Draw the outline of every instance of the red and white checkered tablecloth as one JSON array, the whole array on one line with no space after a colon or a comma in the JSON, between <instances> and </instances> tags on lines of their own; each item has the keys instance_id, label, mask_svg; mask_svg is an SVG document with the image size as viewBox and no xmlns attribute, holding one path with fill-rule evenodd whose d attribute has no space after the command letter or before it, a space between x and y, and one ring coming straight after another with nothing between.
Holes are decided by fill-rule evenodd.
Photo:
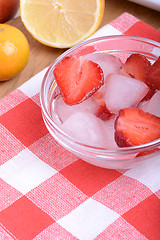
<instances>
[{"instance_id":1,"label":"red and white checkered tablecloth","mask_svg":"<svg viewBox=\"0 0 160 240\"><path fill-rule=\"evenodd\" d=\"M78 239L83 240L90 240L94 239L99 240L160 240L160 158L155 158L151 164L143 163L138 167L126 170L112 170L100 168L91 165L78 158L60 146L56 142L48 132L42 120L39 97L41 82L46 70L44 70L4 98L0 102L0 218L0 240L74 240ZM94 36L124 34L141 36L153 39L160 42L160 32L143 22L128 13L124 13L108 25L99 30Z\"/></svg>"}]
</instances>

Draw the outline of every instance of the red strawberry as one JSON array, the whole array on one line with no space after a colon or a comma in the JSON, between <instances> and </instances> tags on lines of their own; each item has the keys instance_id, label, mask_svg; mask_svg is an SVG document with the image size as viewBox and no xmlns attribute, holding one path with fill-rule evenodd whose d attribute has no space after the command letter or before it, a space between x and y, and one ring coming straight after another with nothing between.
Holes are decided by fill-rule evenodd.
<instances>
[{"instance_id":1,"label":"red strawberry","mask_svg":"<svg viewBox=\"0 0 160 240\"><path fill-rule=\"evenodd\" d=\"M150 142L156 139L160 138L160 118L155 116L140 109L136 108L125 108L127 109L122 109L119 111L119 115L116 120L115 123L115 140L118 146L120 147L124 147L143 144Z\"/></svg>"},{"instance_id":2,"label":"red strawberry","mask_svg":"<svg viewBox=\"0 0 160 240\"><path fill-rule=\"evenodd\" d=\"M97 102L99 106L96 112L95 113L96 116L102 120L105 121L109 119L110 119L110 117L114 115L114 114L110 112L108 108L107 109L106 104L103 99L103 95L102 92L98 91L93 95L93 96Z\"/></svg>"},{"instance_id":3,"label":"red strawberry","mask_svg":"<svg viewBox=\"0 0 160 240\"><path fill-rule=\"evenodd\" d=\"M105 102L103 101L99 106L99 107L96 113L95 114L97 117L104 121L108 120L109 118L110 120L110 116L111 118L114 114L111 113L106 106Z\"/></svg>"},{"instance_id":4,"label":"red strawberry","mask_svg":"<svg viewBox=\"0 0 160 240\"><path fill-rule=\"evenodd\" d=\"M159 151L159 148L154 148L154 149L143 151L138 153L136 156L137 157L143 156L154 153L157 151Z\"/></svg>"},{"instance_id":5,"label":"red strawberry","mask_svg":"<svg viewBox=\"0 0 160 240\"><path fill-rule=\"evenodd\" d=\"M154 89L149 89L149 91L146 95L141 101L141 102L144 101L149 101L147 100L151 99L151 97L155 94L156 90Z\"/></svg>"},{"instance_id":6,"label":"red strawberry","mask_svg":"<svg viewBox=\"0 0 160 240\"><path fill-rule=\"evenodd\" d=\"M152 89L156 89L160 90L160 56L157 61L156 60L154 64L150 66L149 71L147 77L148 84Z\"/></svg>"},{"instance_id":7,"label":"red strawberry","mask_svg":"<svg viewBox=\"0 0 160 240\"><path fill-rule=\"evenodd\" d=\"M103 72L99 65L91 61L87 60L86 61L83 57L79 57L69 56L71 57L66 57L59 63L55 66L54 73L57 84L59 87L63 97L64 102L67 104L71 105L79 103L86 99L96 92L104 83L104 79Z\"/></svg>"},{"instance_id":8,"label":"red strawberry","mask_svg":"<svg viewBox=\"0 0 160 240\"><path fill-rule=\"evenodd\" d=\"M129 56L124 65L122 69L122 74L126 75L141 81L146 83L147 81L146 77L147 77L148 70L151 64L146 57L140 54L133 54Z\"/></svg>"}]
</instances>

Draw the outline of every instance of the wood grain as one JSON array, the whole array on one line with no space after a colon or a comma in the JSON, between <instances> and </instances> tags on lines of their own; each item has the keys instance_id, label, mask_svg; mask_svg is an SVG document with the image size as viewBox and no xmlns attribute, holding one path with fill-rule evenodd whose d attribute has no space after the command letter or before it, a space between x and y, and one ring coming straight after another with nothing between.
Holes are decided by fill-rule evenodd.
<instances>
[{"instance_id":1,"label":"wood grain","mask_svg":"<svg viewBox=\"0 0 160 240\"><path fill-rule=\"evenodd\" d=\"M4 82L0 82L0 98L1 98L8 94L15 89L28 80L37 73L49 65L61 54L66 50L62 49L58 49L49 47L42 44L35 40L31 35L26 29L21 21L20 17L8 21L8 24L15 26L23 32L27 38L30 46L30 57L28 63L21 73L14 78L8 81ZM160 30L160 12L147 8L126 0L106 0L106 4L104 16L101 23L100 27L101 27L113 20L123 13L127 12L133 15L143 21L151 25L158 30Z\"/></svg>"}]
</instances>

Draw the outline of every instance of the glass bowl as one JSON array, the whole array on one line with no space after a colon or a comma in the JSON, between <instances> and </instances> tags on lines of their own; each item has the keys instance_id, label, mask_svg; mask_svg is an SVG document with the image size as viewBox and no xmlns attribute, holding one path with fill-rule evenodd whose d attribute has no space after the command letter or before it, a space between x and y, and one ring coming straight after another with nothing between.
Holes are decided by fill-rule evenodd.
<instances>
[{"instance_id":1,"label":"glass bowl","mask_svg":"<svg viewBox=\"0 0 160 240\"><path fill-rule=\"evenodd\" d=\"M46 73L42 82L40 97L42 110L42 114L45 124L47 128L51 134L60 145L80 158L85 161L91 164L101 167L105 168L118 169L125 169L133 167L136 164L142 161L146 161L147 159L152 161L153 157L160 154L160 139L142 145L130 147L126 147L119 149L111 150L103 148L95 147L83 144L74 139L68 135L62 130L57 122L57 119L52 112L51 106L53 101L56 97L59 92L59 88L57 87L53 72L55 65L59 62L65 57L70 55L74 55L78 56L87 54L93 52L104 52L118 56L123 62L131 54L135 53L139 53L147 57L151 62L156 60L160 55L160 44L154 41L144 38L132 36L123 36L110 36L93 39L84 42L78 45L71 48L65 52L52 63Z\"/></svg>"}]
</instances>

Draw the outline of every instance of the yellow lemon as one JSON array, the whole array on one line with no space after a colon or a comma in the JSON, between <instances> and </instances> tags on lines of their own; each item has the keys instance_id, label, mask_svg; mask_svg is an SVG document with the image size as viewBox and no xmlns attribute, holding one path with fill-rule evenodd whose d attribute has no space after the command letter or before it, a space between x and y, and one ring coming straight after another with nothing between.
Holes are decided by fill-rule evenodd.
<instances>
[{"instance_id":1,"label":"yellow lemon","mask_svg":"<svg viewBox=\"0 0 160 240\"><path fill-rule=\"evenodd\" d=\"M28 42L26 38L22 32L18 29L12 26L5 24L0 24L0 81L5 81L10 79L17 75L24 68L28 61L30 51Z\"/></svg>"},{"instance_id":2,"label":"yellow lemon","mask_svg":"<svg viewBox=\"0 0 160 240\"><path fill-rule=\"evenodd\" d=\"M21 18L25 26L35 39L46 45L59 48L68 48L73 46L81 42L91 35L96 31L100 24L104 13L105 0L20 0Z\"/></svg>"}]
</instances>

